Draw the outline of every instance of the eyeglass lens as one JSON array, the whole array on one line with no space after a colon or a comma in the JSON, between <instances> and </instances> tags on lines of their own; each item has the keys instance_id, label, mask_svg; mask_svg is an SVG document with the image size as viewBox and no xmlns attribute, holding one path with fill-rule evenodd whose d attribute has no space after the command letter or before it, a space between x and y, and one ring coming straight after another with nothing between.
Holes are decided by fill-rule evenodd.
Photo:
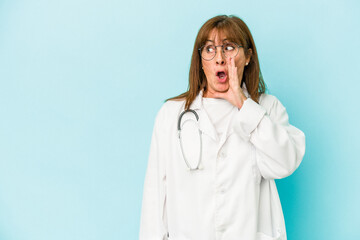
<instances>
[{"instance_id":1,"label":"eyeglass lens","mask_svg":"<svg viewBox=\"0 0 360 240\"><path fill-rule=\"evenodd\" d=\"M231 43L225 43L224 45L220 46L215 46L211 44L208 44L202 47L200 51L201 51L201 57L206 60L210 60L213 59L216 53L216 47L222 47L223 52L225 55L225 57L235 57L237 54L239 50L239 48L235 43Z\"/></svg>"}]
</instances>

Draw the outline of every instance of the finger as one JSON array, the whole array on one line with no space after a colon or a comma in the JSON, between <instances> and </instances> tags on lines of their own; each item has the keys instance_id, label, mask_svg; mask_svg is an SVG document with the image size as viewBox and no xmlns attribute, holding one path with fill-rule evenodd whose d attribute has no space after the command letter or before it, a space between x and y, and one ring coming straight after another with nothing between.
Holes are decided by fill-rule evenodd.
<instances>
[{"instance_id":1,"label":"finger","mask_svg":"<svg viewBox=\"0 0 360 240\"><path fill-rule=\"evenodd\" d=\"M232 87L235 87L238 81L237 72L237 67L235 66L235 62L234 58L230 58L230 65L229 63L230 67L229 70L230 78L229 82Z\"/></svg>"},{"instance_id":2,"label":"finger","mask_svg":"<svg viewBox=\"0 0 360 240\"><path fill-rule=\"evenodd\" d=\"M230 56L228 62L229 62L228 66L229 82L231 84L232 84L233 78L234 77L233 74L233 68L232 59Z\"/></svg>"},{"instance_id":3,"label":"finger","mask_svg":"<svg viewBox=\"0 0 360 240\"><path fill-rule=\"evenodd\" d=\"M232 58L232 62L233 70L234 79L233 83L236 84L238 83L237 68L235 64L235 60L236 59Z\"/></svg>"}]
</instances>

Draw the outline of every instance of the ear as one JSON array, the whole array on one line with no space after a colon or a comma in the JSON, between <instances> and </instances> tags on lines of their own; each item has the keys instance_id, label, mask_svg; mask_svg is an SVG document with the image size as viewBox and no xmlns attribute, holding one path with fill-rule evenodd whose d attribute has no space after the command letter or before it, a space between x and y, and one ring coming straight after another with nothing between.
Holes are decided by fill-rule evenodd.
<instances>
[{"instance_id":1,"label":"ear","mask_svg":"<svg viewBox=\"0 0 360 240\"><path fill-rule=\"evenodd\" d=\"M246 56L246 61L249 62L250 62L250 60L252 56L253 52L251 48L250 47L247 51Z\"/></svg>"}]
</instances>

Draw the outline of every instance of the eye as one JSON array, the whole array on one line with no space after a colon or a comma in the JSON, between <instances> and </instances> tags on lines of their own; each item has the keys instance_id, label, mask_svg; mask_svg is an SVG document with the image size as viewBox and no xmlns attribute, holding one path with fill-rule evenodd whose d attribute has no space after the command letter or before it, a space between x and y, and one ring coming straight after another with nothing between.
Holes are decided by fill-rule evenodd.
<instances>
[{"instance_id":1,"label":"eye","mask_svg":"<svg viewBox=\"0 0 360 240\"><path fill-rule=\"evenodd\" d=\"M231 51L235 50L236 47L235 44L231 43L228 43L224 45L224 50L227 51Z\"/></svg>"},{"instance_id":2,"label":"eye","mask_svg":"<svg viewBox=\"0 0 360 240\"><path fill-rule=\"evenodd\" d=\"M211 53L215 52L215 47L212 45L207 45L209 46L205 46L205 49L207 53Z\"/></svg>"}]
</instances>

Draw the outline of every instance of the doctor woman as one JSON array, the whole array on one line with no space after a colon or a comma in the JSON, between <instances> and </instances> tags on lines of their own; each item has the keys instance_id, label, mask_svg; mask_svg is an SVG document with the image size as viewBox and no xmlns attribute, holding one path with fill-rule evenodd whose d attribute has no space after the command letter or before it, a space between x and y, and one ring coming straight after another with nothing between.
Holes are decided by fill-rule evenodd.
<instances>
[{"instance_id":1,"label":"doctor woman","mask_svg":"<svg viewBox=\"0 0 360 240\"><path fill-rule=\"evenodd\" d=\"M209 19L200 29L196 38L191 61L188 91L166 101L157 114L154 127L144 187L139 238L143 240L276 240L286 240L286 229L280 201L274 179L284 178L292 174L301 162L305 152L305 137L303 132L290 124L286 109L276 97L265 93L265 84L260 74L258 55L253 38L246 24L239 17L222 15Z\"/></svg>"}]
</instances>

